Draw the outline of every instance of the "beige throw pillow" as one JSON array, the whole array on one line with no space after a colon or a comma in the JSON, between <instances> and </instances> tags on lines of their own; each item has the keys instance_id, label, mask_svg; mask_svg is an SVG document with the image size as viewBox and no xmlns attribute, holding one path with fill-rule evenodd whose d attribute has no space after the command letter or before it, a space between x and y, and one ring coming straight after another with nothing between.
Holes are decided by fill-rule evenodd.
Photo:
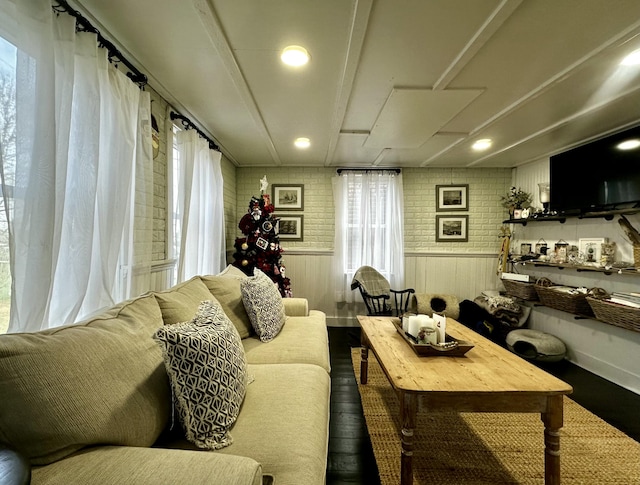
<instances>
[{"instance_id":1,"label":"beige throw pillow","mask_svg":"<svg viewBox=\"0 0 640 485\"><path fill-rule=\"evenodd\" d=\"M0 440L26 455L33 465L45 465L61 459L86 446L95 445L112 445L147 447L155 442L169 421L170 409L170 387L163 363L162 353L152 338L155 331L162 326L162 316L154 296L148 295L124 303L87 321L78 324L34 333L0 335Z\"/></svg>"},{"instance_id":2,"label":"beige throw pillow","mask_svg":"<svg viewBox=\"0 0 640 485\"><path fill-rule=\"evenodd\" d=\"M220 304L227 315L238 331L241 338L246 338L254 334L251 322L244 306L241 289L241 280L233 276L217 276L203 276L202 281L206 285L210 292ZM243 279L247 278L245 275Z\"/></svg>"}]
</instances>

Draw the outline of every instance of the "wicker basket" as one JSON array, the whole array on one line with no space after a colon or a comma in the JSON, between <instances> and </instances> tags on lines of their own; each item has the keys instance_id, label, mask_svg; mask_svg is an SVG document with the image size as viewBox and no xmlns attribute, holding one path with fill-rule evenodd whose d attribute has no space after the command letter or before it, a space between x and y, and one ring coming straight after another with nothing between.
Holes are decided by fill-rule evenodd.
<instances>
[{"instance_id":1,"label":"wicker basket","mask_svg":"<svg viewBox=\"0 0 640 485\"><path fill-rule=\"evenodd\" d=\"M534 283L524 282L505 279L502 279L502 282L505 288L507 293L512 296L520 298L526 300L534 301L538 300L538 295L536 291Z\"/></svg>"},{"instance_id":2,"label":"wicker basket","mask_svg":"<svg viewBox=\"0 0 640 485\"><path fill-rule=\"evenodd\" d=\"M535 289L542 304L549 307L570 313L586 316L594 316L593 311L586 299L586 294L572 294L556 290L551 287L543 286L536 284Z\"/></svg>"},{"instance_id":3,"label":"wicker basket","mask_svg":"<svg viewBox=\"0 0 640 485\"><path fill-rule=\"evenodd\" d=\"M640 271L640 245L638 244L634 244L633 247L634 265L637 270Z\"/></svg>"},{"instance_id":4,"label":"wicker basket","mask_svg":"<svg viewBox=\"0 0 640 485\"><path fill-rule=\"evenodd\" d=\"M635 308L592 297L587 297L587 301L593 310L597 319L609 324L631 330L640 332L640 309Z\"/></svg>"}]
</instances>

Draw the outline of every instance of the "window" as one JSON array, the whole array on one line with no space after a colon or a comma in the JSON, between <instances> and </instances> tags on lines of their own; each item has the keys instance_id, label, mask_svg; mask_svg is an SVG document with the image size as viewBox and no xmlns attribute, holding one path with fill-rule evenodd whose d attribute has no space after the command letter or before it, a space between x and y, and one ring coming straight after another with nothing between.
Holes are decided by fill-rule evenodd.
<instances>
[{"instance_id":1,"label":"window","mask_svg":"<svg viewBox=\"0 0 640 485\"><path fill-rule=\"evenodd\" d=\"M177 133L182 130L175 123L172 127L172 149L171 166L169 172L170 175L168 200L170 200L169 219L170 234L168 235L169 247L168 259L176 261L173 268L171 284L176 284L178 276L178 266L177 262L180 254L181 234L181 221L179 205L180 183L180 159L177 138Z\"/></svg>"},{"instance_id":2,"label":"window","mask_svg":"<svg viewBox=\"0 0 640 485\"><path fill-rule=\"evenodd\" d=\"M98 310L119 301L133 288L146 291L150 280L146 256L151 245L151 231L141 229L134 221L145 222L152 197L143 198L152 192L151 135L149 130L150 98L126 74L110 64L105 49L96 49L97 34L75 35L75 18L70 15L56 15L47 1L20 3L3 1L0 19L0 134L0 179L2 186L0 214L0 291L0 300L10 300L10 323L2 332L29 332L73 323ZM6 321L6 304L1 320ZM144 188L137 183L144 178ZM142 240L148 234L148 242Z\"/></svg>"},{"instance_id":3,"label":"window","mask_svg":"<svg viewBox=\"0 0 640 485\"><path fill-rule=\"evenodd\" d=\"M0 192L2 196L0 200L0 333L6 333L9 323L11 296L11 276L9 256L9 231L7 219L7 214L13 201L13 188L15 179L16 139L16 107L15 103L16 69L16 47L11 43L0 37L0 167L4 167L5 191L0 184Z\"/></svg>"},{"instance_id":4,"label":"window","mask_svg":"<svg viewBox=\"0 0 640 485\"><path fill-rule=\"evenodd\" d=\"M353 301L350 286L354 274L360 266L367 265L374 267L390 281L392 287L400 287L404 282L403 219L403 203L402 176L394 171L348 171L334 178L334 196L336 212L336 230L335 261L337 278L336 285L336 301Z\"/></svg>"}]
</instances>

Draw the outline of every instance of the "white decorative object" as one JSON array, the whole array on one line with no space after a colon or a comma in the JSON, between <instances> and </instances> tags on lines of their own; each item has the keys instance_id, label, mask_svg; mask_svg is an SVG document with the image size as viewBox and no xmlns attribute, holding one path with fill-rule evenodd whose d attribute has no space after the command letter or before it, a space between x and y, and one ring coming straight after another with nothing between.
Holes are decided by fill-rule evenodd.
<instances>
[{"instance_id":1,"label":"white decorative object","mask_svg":"<svg viewBox=\"0 0 640 485\"><path fill-rule=\"evenodd\" d=\"M266 173L262 179L260 179L260 186L261 194L265 194L267 192L268 184L267 178Z\"/></svg>"},{"instance_id":2,"label":"white decorative object","mask_svg":"<svg viewBox=\"0 0 640 485\"><path fill-rule=\"evenodd\" d=\"M437 326L434 319L425 315L424 318L421 322L420 330L418 335L418 339L419 343L430 344L438 344L438 339Z\"/></svg>"},{"instance_id":3,"label":"white decorative object","mask_svg":"<svg viewBox=\"0 0 640 485\"><path fill-rule=\"evenodd\" d=\"M438 314L434 312L433 314L433 318L436 324L437 330L438 339L438 343L442 343L446 341L446 317Z\"/></svg>"}]
</instances>

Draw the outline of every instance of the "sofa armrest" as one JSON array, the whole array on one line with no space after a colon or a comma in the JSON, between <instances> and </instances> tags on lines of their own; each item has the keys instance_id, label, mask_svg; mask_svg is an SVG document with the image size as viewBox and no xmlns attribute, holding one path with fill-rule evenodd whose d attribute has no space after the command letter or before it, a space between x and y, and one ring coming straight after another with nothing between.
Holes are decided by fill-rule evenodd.
<instances>
[{"instance_id":1,"label":"sofa armrest","mask_svg":"<svg viewBox=\"0 0 640 485\"><path fill-rule=\"evenodd\" d=\"M285 309L285 314L288 316L308 316L309 314L308 300L305 298L283 298L284 305Z\"/></svg>"},{"instance_id":2,"label":"sofa armrest","mask_svg":"<svg viewBox=\"0 0 640 485\"><path fill-rule=\"evenodd\" d=\"M2 444L0 444L0 483L8 485L26 485L30 483L31 475L31 467L27 458L14 450L9 448Z\"/></svg>"},{"instance_id":3,"label":"sofa armrest","mask_svg":"<svg viewBox=\"0 0 640 485\"><path fill-rule=\"evenodd\" d=\"M64 485L72 483L99 485L108 485L130 483L138 485L173 485L181 483L192 485L225 484L234 485L263 485L262 466L250 458L198 450L133 447L123 446L105 446L88 448L61 460L45 466L34 467L32 471L32 483L36 485L40 483L55 485Z\"/></svg>"}]
</instances>

